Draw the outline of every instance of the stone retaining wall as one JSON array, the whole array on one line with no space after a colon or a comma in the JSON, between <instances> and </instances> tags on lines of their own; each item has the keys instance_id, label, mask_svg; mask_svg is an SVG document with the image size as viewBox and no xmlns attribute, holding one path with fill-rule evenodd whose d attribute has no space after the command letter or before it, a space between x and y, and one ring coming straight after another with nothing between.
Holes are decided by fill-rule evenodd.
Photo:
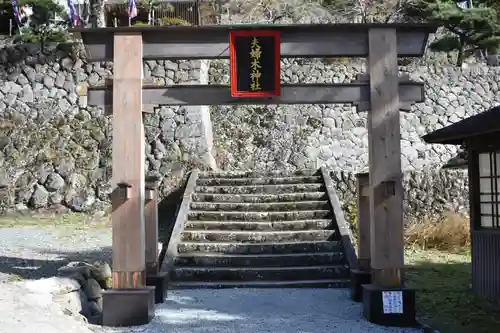
<instances>
[{"instance_id":1,"label":"stone retaining wall","mask_svg":"<svg viewBox=\"0 0 500 333\"><path fill-rule=\"evenodd\" d=\"M442 216L443 212L452 212L468 216L469 201L468 196L468 179L466 170L446 170L427 169L423 170L405 171L403 180L404 194L403 210L405 221L410 222L417 222L427 218L430 219L436 219ZM334 171L330 173L332 179L337 186L336 190L343 205L343 209L346 214L346 218L351 221L356 217L356 205L357 195L355 174L341 171Z\"/></svg>"},{"instance_id":2,"label":"stone retaining wall","mask_svg":"<svg viewBox=\"0 0 500 333\"><path fill-rule=\"evenodd\" d=\"M104 114L104 108L86 106L86 87L101 84L112 75L112 63L87 63L82 59L73 57L63 50L49 50L42 55L37 47L0 48L0 187L5 188L1 206L20 209L66 207L74 211L105 211L109 206L111 142L111 117ZM340 188L352 188L353 174L367 166L367 146L366 113L359 114L349 105L295 105L297 106L179 107L155 106L153 114L144 114L146 138L146 164L148 172L164 177L160 192L164 198L175 189L193 166L208 170L291 170L326 166L335 172L342 171L347 177L338 183ZM408 207L416 215L429 210L432 202L445 200L447 206L459 206L467 202L464 191L455 191L466 183L465 173L443 173L441 184L429 193L429 168L438 168L457 154L457 146L426 145L420 138L426 133L497 105L500 97L498 86L500 68L480 65L467 69L459 69L430 58L399 67L413 79L426 82L426 102L412 106L412 112L401 114L401 131L402 161L404 170L414 172L414 180L407 183L412 194ZM227 83L229 78L227 61L145 61L145 76L163 84ZM365 67L362 61L348 62L326 59L308 60L283 60L282 82L351 82ZM348 198L353 195L348 191L341 196ZM430 193L435 193L437 199L431 199Z\"/></svg>"},{"instance_id":3,"label":"stone retaining wall","mask_svg":"<svg viewBox=\"0 0 500 333\"><path fill-rule=\"evenodd\" d=\"M105 79L112 76L112 63L87 63L79 58L73 59L66 51L54 49L41 53L37 47L0 48L0 186L3 190L2 205L19 209L63 206L75 211L107 210L110 189L111 163L111 116L105 115L103 107L87 107L86 90L88 86L102 85ZM191 166L215 168L211 120L208 107L178 107L156 106L152 114L144 114L146 141L146 170L150 173L165 177L161 187L162 194L166 195L177 186ZM145 78L150 78L161 84L196 84L208 82L208 63L204 61L145 61L144 66Z\"/></svg>"}]
</instances>

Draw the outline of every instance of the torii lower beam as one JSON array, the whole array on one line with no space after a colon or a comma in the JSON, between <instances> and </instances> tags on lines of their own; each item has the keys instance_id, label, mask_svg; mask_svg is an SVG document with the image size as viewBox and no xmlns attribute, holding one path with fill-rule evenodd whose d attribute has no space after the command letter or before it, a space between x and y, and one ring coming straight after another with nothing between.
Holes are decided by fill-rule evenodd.
<instances>
[{"instance_id":1,"label":"torii lower beam","mask_svg":"<svg viewBox=\"0 0 500 333\"><path fill-rule=\"evenodd\" d=\"M142 34L135 32L114 34L114 51L113 117L112 170L112 182L115 189L112 195L112 263L113 275L112 288L103 293L102 324L106 326L126 326L147 324L154 317L154 295L155 287L146 287L144 205L145 201L145 177L144 162L145 158L144 133L142 114Z\"/></svg>"},{"instance_id":2,"label":"torii lower beam","mask_svg":"<svg viewBox=\"0 0 500 333\"><path fill-rule=\"evenodd\" d=\"M361 82L338 84L333 83L325 84L284 84L281 88L281 95L275 98L253 99L231 97L229 86L219 85L179 85L171 86L143 85L143 104L148 105L154 104L169 105L233 105L256 104L322 104L339 103L370 104L370 90L369 81ZM424 84L407 80L400 82L398 90L400 100L404 102L420 102L424 100ZM113 105L113 86L109 84L105 86L88 88L88 105L96 106L103 105Z\"/></svg>"}]
</instances>

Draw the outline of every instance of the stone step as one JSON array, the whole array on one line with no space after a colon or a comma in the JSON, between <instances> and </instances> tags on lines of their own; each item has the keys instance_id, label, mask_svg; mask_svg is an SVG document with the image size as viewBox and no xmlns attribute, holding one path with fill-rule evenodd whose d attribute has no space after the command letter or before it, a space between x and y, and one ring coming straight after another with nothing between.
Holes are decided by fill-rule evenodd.
<instances>
[{"instance_id":1,"label":"stone step","mask_svg":"<svg viewBox=\"0 0 500 333\"><path fill-rule=\"evenodd\" d=\"M314 220L309 220L283 221L268 222L229 221L185 221L184 230L194 229L201 230L218 230L253 231L284 231L322 229L332 229L336 228L331 219L320 219Z\"/></svg>"},{"instance_id":2,"label":"stone step","mask_svg":"<svg viewBox=\"0 0 500 333\"><path fill-rule=\"evenodd\" d=\"M198 179L196 184L199 186L231 186L254 185L265 185L288 184L318 183L323 183L323 178L320 176L294 176L290 177L261 178L208 178Z\"/></svg>"},{"instance_id":3,"label":"stone step","mask_svg":"<svg viewBox=\"0 0 500 333\"><path fill-rule=\"evenodd\" d=\"M276 221L297 220L320 219L325 219L332 218L331 210L312 210L310 211L298 211L276 212L248 212L228 211L224 212L216 211L189 211L188 216L188 220L193 221L257 221Z\"/></svg>"},{"instance_id":4,"label":"stone step","mask_svg":"<svg viewBox=\"0 0 500 333\"><path fill-rule=\"evenodd\" d=\"M246 244L227 242L182 242L178 244L178 250L179 254L184 253L191 253L195 252L200 253L213 252L231 254L285 254L298 253L321 252L343 252L341 241L336 240L334 241L323 241L301 242L275 243L244 243Z\"/></svg>"},{"instance_id":5,"label":"stone step","mask_svg":"<svg viewBox=\"0 0 500 333\"><path fill-rule=\"evenodd\" d=\"M208 231L204 230L191 230L185 230L181 235L181 241L192 242L190 241L201 242L226 242L249 243L276 243L302 241L311 241L334 240L337 235L336 234L335 230L324 230L278 231L271 232L265 231L220 231L212 230Z\"/></svg>"},{"instance_id":6,"label":"stone step","mask_svg":"<svg viewBox=\"0 0 500 333\"><path fill-rule=\"evenodd\" d=\"M169 283L169 290L190 289L213 289L236 288L346 288L350 287L350 279L324 279L322 280L305 280L283 281L226 281L204 282L191 282L173 281Z\"/></svg>"},{"instance_id":7,"label":"stone step","mask_svg":"<svg viewBox=\"0 0 500 333\"><path fill-rule=\"evenodd\" d=\"M283 202L312 201L327 200L328 198L326 192L304 192L300 193L267 194L210 194L194 193L192 197L194 202L217 202L240 203L260 203Z\"/></svg>"},{"instance_id":8,"label":"stone step","mask_svg":"<svg viewBox=\"0 0 500 333\"><path fill-rule=\"evenodd\" d=\"M323 183L311 183L307 184L289 184L267 185L253 185L231 186L195 186L195 193L214 194L275 194L292 193L315 192L325 192L325 187Z\"/></svg>"},{"instance_id":9,"label":"stone step","mask_svg":"<svg viewBox=\"0 0 500 333\"><path fill-rule=\"evenodd\" d=\"M285 211L308 210L326 210L330 209L329 201L323 200L325 201L313 201L285 202L263 203L238 203L216 202L195 202L191 203L191 210L217 211L255 211L259 212L274 211Z\"/></svg>"},{"instance_id":10,"label":"stone step","mask_svg":"<svg viewBox=\"0 0 500 333\"><path fill-rule=\"evenodd\" d=\"M343 265L324 265L322 266L300 266L278 267L216 267L206 266L200 267L174 266L171 275L172 280L185 281L257 281L261 280L270 281L280 281L301 280L314 279L312 280L328 279L349 278L349 269Z\"/></svg>"},{"instance_id":11,"label":"stone step","mask_svg":"<svg viewBox=\"0 0 500 333\"><path fill-rule=\"evenodd\" d=\"M199 172L199 179L210 178L252 178L275 177L284 177L307 176L317 176L321 175L320 170L316 169L309 170L285 171L267 171L263 172L247 171L238 171L206 172Z\"/></svg>"},{"instance_id":12,"label":"stone step","mask_svg":"<svg viewBox=\"0 0 500 333\"><path fill-rule=\"evenodd\" d=\"M316 253L304 253L282 254L270 254L250 255L214 253L186 253L179 255L175 258L175 265L184 266L205 266L218 267L222 266L237 267L268 267L273 266L277 267L294 266L338 265L343 263L344 257L341 252L318 252Z\"/></svg>"}]
</instances>

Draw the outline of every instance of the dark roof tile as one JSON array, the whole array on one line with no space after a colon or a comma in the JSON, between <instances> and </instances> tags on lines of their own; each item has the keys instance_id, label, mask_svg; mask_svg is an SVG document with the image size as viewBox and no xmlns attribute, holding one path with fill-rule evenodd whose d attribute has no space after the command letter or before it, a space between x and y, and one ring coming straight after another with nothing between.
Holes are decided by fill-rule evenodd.
<instances>
[{"instance_id":1,"label":"dark roof tile","mask_svg":"<svg viewBox=\"0 0 500 333\"><path fill-rule=\"evenodd\" d=\"M465 139L485 134L489 134L495 132L500 132L500 105L489 110L470 117L453 124L430 133L422 137L426 143L453 144L458 145L463 143Z\"/></svg>"}]
</instances>

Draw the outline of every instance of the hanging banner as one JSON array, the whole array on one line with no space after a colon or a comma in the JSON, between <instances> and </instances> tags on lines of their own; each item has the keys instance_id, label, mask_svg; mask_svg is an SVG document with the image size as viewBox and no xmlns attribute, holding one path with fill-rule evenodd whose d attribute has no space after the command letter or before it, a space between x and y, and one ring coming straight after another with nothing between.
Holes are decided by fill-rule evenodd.
<instances>
[{"instance_id":1,"label":"hanging banner","mask_svg":"<svg viewBox=\"0 0 500 333\"><path fill-rule=\"evenodd\" d=\"M11 0L11 3L14 17L18 25L21 25L21 20L19 10L17 3L17 0Z\"/></svg>"},{"instance_id":2,"label":"hanging banner","mask_svg":"<svg viewBox=\"0 0 500 333\"><path fill-rule=\"evenodd\" d=\"M75 27L79 26L79 17L74 5L73 0L67 0L67 4L69 9L69 14L72 26Z\"/></svg>"},{"instance_id":3,"label":"hanging banner","mask_svg":"<svg viewBox=\"0 0 500 333\"><path fill-rule=\"evenodd\" d=\"M248 30L250 31L230 31L230 70L231 92L231 97L271 97L280 95L280 35L278 31Z\"/></svg>"},{"instance_id":4,"label":"hanging banner","mask_svg":"<svg viewBox=\"0 0 500 333\"><path fill-rule=\"evenodd\" d=\"M129 0L129 4L128 13L129 19L131 19L137 17L138 13L137 14L137 9L136 5L135 0Z\"/></svg>"}]
</instances>

